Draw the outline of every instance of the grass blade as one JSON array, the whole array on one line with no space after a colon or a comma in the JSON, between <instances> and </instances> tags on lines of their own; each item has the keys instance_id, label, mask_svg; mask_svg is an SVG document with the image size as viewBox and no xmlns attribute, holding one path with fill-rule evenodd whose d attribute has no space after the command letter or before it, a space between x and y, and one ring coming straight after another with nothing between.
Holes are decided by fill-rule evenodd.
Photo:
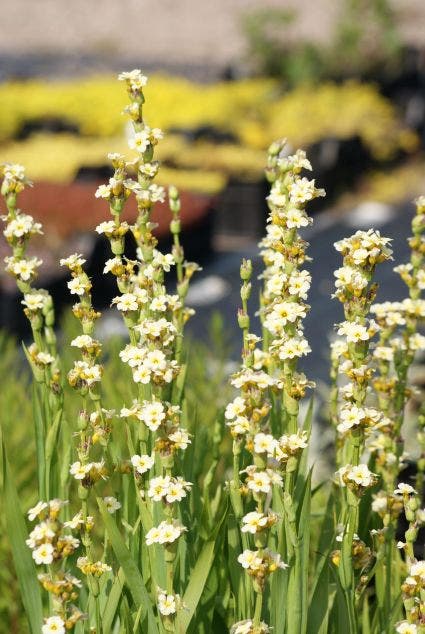
<instances>
[{"instance_id":1,"label":"grass blade","mask_svg":"<svg viewBox=\"0 0 425 634\"><path fill-rule=\"evenodd\" d=\"M2 466L2 474L4 506L4 511L11 548L22 599L32 634L40 634L43 618L40 588L36 572L36 568L30 552L25 543L28 534L26 524L21 509L18 494L14 482L7 456L3 436L0 427L0 435Z\"/></svg>"},{"instance_id":2,"label":"grass blade","mask_svg":"<svg viewBox=\"0 0 425 634\"><path fill-rule=\"evenodd\" d=\"M97 502L113 549L116 557L123 571L127 585L137 609L142 606L142 613L141 622L147 617L147 634L158 634L158 629L155 616L152 609L152 603L145 586L141 575L134 560L131 555L115 522L108 512L102 498L97 498Z\"/></svg>"}]
</instances>

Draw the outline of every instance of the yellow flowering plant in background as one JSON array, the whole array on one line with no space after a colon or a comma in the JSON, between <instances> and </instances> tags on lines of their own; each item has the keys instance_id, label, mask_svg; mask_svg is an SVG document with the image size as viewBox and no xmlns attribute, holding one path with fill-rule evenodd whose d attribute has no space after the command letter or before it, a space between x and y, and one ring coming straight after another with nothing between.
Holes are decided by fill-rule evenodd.
<instances>
[{"instance_id":1,"label":"yellow flowering plant in background","mask_svg":"<svg viewBox=\"0 0 425 634\"><path fill-rule=\"evenodd\" d=\"M18 494L24 474L15 473L13 435L1 426L1 513L7 531L27 624L6 630L36 634L137 633L326 634L425 633L425 562L420 558L418 536L425 519L422 507L425 415L421 407L417 428L420 452L415 483L402 482L406 456L403 445L404 411L411 392L409 369L417 352L425 349L425 338L418 332L425 316L424 197L417 199L410 241L411 261L394 269L407 284L409 297L399 302L376 304L375 268L392 257L391 240L371 228L335 243L343 264L335 273L335 296L344 310L332 348L332 382L329 423L335 430L335 476L314 488L308 454L313 418L312 401L304 408L307 391L315 388L314 377L306 377L298 365L311 350L302 325L309 309L308 292L314 276L302 231L312 223L307 205L326 193L307 174L313 167L302 149L291 154L285 141L274 141L269 148L265 174L270 186L266 234L259 246L264 263L259 308L261 336L250 331L252 262L241 263L241 305L237 317L242 343L241 365L225 385L211 373L199 382L199 369L207 363L190 355L184 329L193 312L186 302L191 281L199 267L185 258L180 219L181 204L178 189L161 185L160 149L164 132L145 121L145 75L138 69L118 75L128 94L108 101L123 109L130 122L128 149L107 154L114 175L93 194L105 202L105 219L94 230L111 244L103 274L114 276L117 292L112 302L128 333L125 341L102 342L97 324L101 315L92 302L92 283L80 253L65 254L60 263L69 272L68 289L74 298L72 336L62 333L58 343L52 296L35 284L41 261L27 253L28 243L43 227L19 206L19 193L31 184L20 164L3 164L1 193L5 202L4 235L11 252L5 259L6 270L15 278L34 341L23 349L32 372L35 472L23 515ZM151 215L154 204L168 200L172 246L169 253L160 252ZM232 87L234 103L248 113L248 82ZM121 218L129 197L135 198L138 214L132 226ZM125 246L130 235L136 246L136 258L128 259ZM397 538L398 522L403 515L407 523L404 540ZM164 111L176 96L171 85L163 100ZM206 97L210 113L218 112L217 102ZM29 412L22 403L22 421L29 426ZM167 280L172 268L176 274L173 288ZM364 132L379 145L377 132ZM186 98L193 87L185 82ZM229 96L223 84L218 94ZM113 130L100 120L92 123ZM219 116L232 120L225 109Z\"/></svg>"},{"instance_id":2,"label":"yellow flowering plant in background","mask_svg":"<svg viewBox=\"0 0 425 634\"><path fill-rule=\"evenodd\" d=\"M220 191L229 176L252 181L262 176L264 151L283 129L292 147L311 145L325 138L341 140L358 136L376 160L386 160L401 151L412 152L417 146L417 134L400 122L392 105L371 85L350 81L342 84L324 83L318 86L304 85L286 93L275 79L249 79L205 85L174 77L155 75L150 80L146 112L167 134L157 153L166 166L159 175L162 185L171 180L180 186L210 193ZM126 100L116 84L110 77L96 77L85 80L47 83L39 81L9 82L0 86L0 160L25 164L35 179L71 183L81 166L103 165L108 151L123 152L127 144L123 138L124 122L121 112ZM45 120L51 117L58 118L79 128L80 137L66 132L50 134L41 131L19 141L19 136L26 124ZM190 141L177 131L188 133L201 126L209 126L230 136L218 144L207 138Z\"/></svg>"}]
</instances>

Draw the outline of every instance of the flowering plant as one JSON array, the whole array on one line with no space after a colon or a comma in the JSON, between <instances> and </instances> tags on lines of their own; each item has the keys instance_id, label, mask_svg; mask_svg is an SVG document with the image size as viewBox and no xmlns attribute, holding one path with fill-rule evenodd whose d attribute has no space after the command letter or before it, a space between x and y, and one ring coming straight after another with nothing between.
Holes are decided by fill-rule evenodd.
<instances>
[{"instance_id":1,"label":"flowering plant","mask_svg":"<svg viewBox=\"0 0 425 634\"><path fill-rule=\"evenodd\" d=\"M109 207L110 217L95 228L110 242L111 255L103 271L116 279L117 295L112 301L129 334L115 354L121 368L108 384L110 359L95 324L101 315L93 304L92 285L80 253L60 259L71 275L67 287L76 300L72 310L79 329L68 345L78 354L71 363L56 341L53 301L48 292L34 286L41 261L26 254L28 242L42 227L18 207L19 193L30 184L21 166L4 164L1 192L6 204L4 235L13 252L6 259L6 270L15 277L34 340L24 349L34 377L34 414L37 467L36 502L27 512L30 530L20 513L18 497L2 434L2 490L7 525L30 632L42 634L136 632L230 632L234 634L338 632L425 632L424 565L414 545L425 519L421 504L425 463L425 411L419 411L417 476L415 486L398 478L407 460L402 440L405 405L411 393L407 374L417 351L425 348L425 338L417 331L423 318L425 199L419 198L412 226L411 261L395 268L409 288L409 297L397 303L376 304L375 268L392 257L390 241L374 230L359 232L335 244L344 261L336 272L335 297L343 305L344 319L337 327L339 338L332 344L330 422L335 431L336 473L332 481L312 489L308 455L314 408L301 406L308 390L316 386L301 370L302 359L311 352L303 327L312 275L302 230L312 222L306 210L310 201L326 193L303 174L313 168L302 150L290 155L283 140L270 146L265 174L271 186L266 234L260 245L264 265L260 303L261 337L251 331L249 305L253 264L245 259L241 265L241 306L237 317L242 336L241 366L229 379L235 393L203 431L203 401L198 397L198 414L190 393L190 365L184 341L185 324L194 312L185 304L190 283L199 266L186 260L180 238L180 197L175 187L168 188L172 253L160 253L151 218L154 203L165 200L166 190L154 182L160 166L154 155L163 132L146 124L143 116L147 78L138 70L120 74L130 100L124 111L134 126L129 145L136 156L108 155L115 175L94 193ZM135 197L139 215L132 226L120 219L129 197ZM397 539L398 519L403 513L407 522L404 541ZM136 244L137 259L128 259L125 248L129 236ZM175 291L171 294L165 280L172 266L175 270ZM231 442L230 462L224 448Z\"/></svg>"}]
</instances>

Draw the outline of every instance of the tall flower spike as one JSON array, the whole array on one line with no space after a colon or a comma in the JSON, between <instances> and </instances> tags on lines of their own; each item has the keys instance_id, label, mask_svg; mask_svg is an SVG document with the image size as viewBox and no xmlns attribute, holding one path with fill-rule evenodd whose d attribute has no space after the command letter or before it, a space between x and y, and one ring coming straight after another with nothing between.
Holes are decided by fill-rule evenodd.
<instances>
[{"instance_id":1,"label":"tall flower spike","mask_svg":"<svg viewBox=\"0 0 425 634\"><path fill-rule=\"evenodd\" d=\"M336 282L336 291L334 296L343 304L345 319L338 327L338 334L343 337L341 350L347 359L339 365L339 372L346 375L348 382L340 392L343 401L337 419L337 432L344 437L345 442L339 442L340 452L338 459L340 467L337 473L337 480L342 489L344 504L342 504L340 521L344 529L341 552L337 559L340 582L345 594L351 632L357 631L357 615L355 601L355 581L353 557L357 549L355 537L358 530L359 517L358 512L360 498L367 490L375 485L378 479L375 473L370 472L366 464L359 464L365 445L365 437L373 432L379 425L384 424L382 411L366 406L365 402L369 384L373 371L370 367L369 349L371 340L379 330L378 324L368 317L370 306L375 297L377 287L372 281L376 265L391 258L390 240L380 236L379 232L372 230L366 232L358 231L350 237L335 243L335 247L343 256L343 266L335 272Z\"/></svg>"},{"instance_id":2,"label":"tall flower spike","mask_svg":"<svg viewBox=\"0 0 425 634\"><path fill-rule=\"evenodd\" d=\"M242 282L241 293L242 306L238 314L238 322L243 334L242 369L232 377L232 383L241 393L226 407L225 416L233 438L234 469L230 490L234 513L241 523L241 539L244 549L237 559L252 580L252 589L255 594L255 615L241 614L247 619L234 624L232 632L266 632L270 629L261 619L264 593L269 575L288 566L271 547L277 525L281 531L283 519L271 509L271 501L276 494L283 498L283 486L286 491L286 508L292 507L292 494L295 483L295 475L302 453L307 447L308 433L298 427L299 401L313 384L297 371L297 360L309 352L309 346L303 335L302 321L308 308L305 302L310 284L310 274L299 267L306 261L305 244L298 234L298 229L311 224L305 210L306 202L325 193L312 182L300 177L301 169L311 169L311 165L301 150L292 156L283 156L284 142L276 142L270 149L266 174L272 186L268 202L270 210L266 237L260 244L265 265L264 284L260 314L262 319L264 344L263 351L256 346L262 340L250 332L250 321L247 304L251 291L252 263L243 260L240 272ZM274 423L270 420L271 402L278 403L282 392L284 408L282 420ZM242 448L248 452L251 463L241 470ZM295 583L296 565L289 572L289 584ZM289 543L286 552L288 558L297 557ZM243 508L253 500L256 509L250 511ZM250 605L251 599L248 595L245 604Z\"/></svg>"},{"instance_id":3,"label":"tall flower spike","mask_svg":"<svg viewBox=\"0 0 425 634\"><path fill-rule=\"evenodd\" d=\"M47 290L32 287L42 261L36 257L28 257L26 253L29 241L34 235L42 234L42 225L18 208L18 196L31 182L26 178L24 166L6 163L0 166L0 174L3 178L1 193L4 198L8 213L1 218L7 223L3 233L12 250L12 256L5 257L6 269L15 279L17 286L24 296L21 303L24 307L24 312L30 323L34 342L29 347L24 349L37 385L37 396L40 403L44 396L44 390L49 395L46 399L46 421L61 420L63 404L63 395L61 383L60 366L56 347L54 302ZM39 497L50 498L50 473L46 473L45 464L38 463Z\"/></svg>"},{"instance_id":4,"label":"tall flower spike","mask_svg":"<svg viewBox=\"0 0 425 634\"><path fill-rule=\"evenodd\" d=\"M306 204L317 197L324 196L325 191L315 187L315 181L299 176L303 169L311 170L311 165L303 151L299 150L292 156L285 156L285 141L275 143L270 147L266 175L272 186L268 201L270 212L268 218L267 235L260 244L265 266L261 313L264 332L265 348L270 356L270 366L280 372L284 385L283 399L284 411L282 432L297 433L299 401L304 395L307 387L311 387L305 376L297 372L298 360L310 352L310 347L303 333L303 321L309 308L305 302L311 281L310 273L301 267L309 259L305 252L308 245L299 235L298 230L308 226L313 221L306 213Z\"/></svg>"},{"instance_id":5,"label":"tall flower spike","mask_svg":"<svg viewBox=\"0 0 425 634\"><path fill-rule=\"evenodd\" d=\"M176 188L169 188L169 202L172 215L170 229L174 239L172 253L163 254L158 249L151 215L155 204L165 200L165 189L153 182L159 170L159 162L154 159L154 149L163 136L161 130L148 126L143 119L144 89L148 79L138 70L119 74L119 79L127 84L130 103L123 112L132 120L133 132L129 140L129 147L136 152L136 158L129 162L119 155L110 155L115 171L108 185L99 187L97 196L108 199L113 220L101 223L96 229L110 240L113 257L106 263L105 272L115 274L120 294L111 301L121 313L129 332L130 343L120 353L121 360L130 367L135 385L136 397L130 406L122 408L120 417L136 423L137 443L130 458L133 468L136 491L145 509L145 516L158 519L154 527L143 522L145 547L152 549L154 544L159 544L167 571L167 586L163 590L155 577L155 570L151 571L157 588L157 607L166 630L173 630L176 615L183 605L175 590L174 573L178 540L183 538L187 528L180 523L178 506L188 495L192 484L174 472L176 455L191 443L189 433L180 426L181 410L180 405L181 395L173 383L181 372L183 327L191 312L184 305L190 279L198 267L192 263L185 262L183 249L180 243L180 199ZM129 226L119 219L127 198L135 196L138 212L134 226ZM131 261L124 257L125 236L131 230L137 246L137 261ZM168 294L164 283L166 275L175 264L177 269L177 295Z\"/></svg>"}]
</instances>

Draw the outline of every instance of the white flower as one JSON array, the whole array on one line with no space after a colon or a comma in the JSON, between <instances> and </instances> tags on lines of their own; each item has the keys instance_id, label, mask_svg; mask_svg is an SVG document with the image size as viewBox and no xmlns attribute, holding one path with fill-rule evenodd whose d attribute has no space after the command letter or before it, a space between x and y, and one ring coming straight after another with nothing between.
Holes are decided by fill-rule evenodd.
<instances>
[{"instance_id":1,"label":"white flower","mask_svg":"<svg viewBox=\"0 0 425 634\"><path fill-rule=\"evenodd\" d=\"M135 133L133 137L129 140L128 144L131 149L135 150L140 153L144 153L149 146L150 145L155 145L159 140L163 138L163 133L159 128L155 128L151 129L149 126L145 126L143 130Z\"/></svg>"},{"instance_id":2,"label":"white flower","mask_svg":"<svg viewBox=\"0 0 425 634\"><path fill-rule=\"evenodd\" d=\"M41 514L43 510L45 510L48 506L47 502L39 501L36 505L36 506L28 510L28 517L29 521L33 521L37 516Z\"/></svg>"},{"instance_id":3,"label":"white flower","mask_svg":"<svg viewBox=\"0 0 425 634\"><path fill-rule=\"evenodd\" d=\"M373 356L377 359L387 361L392 361L392 360L394 356L394 352L392 348L388 346L376 346L376 347L373 352Z\"/></svg>"},{"instance_id":4,"label":"white flower","mask_svg":"<svg viewBox=\"0 0 425 634\"><path fill-rule=\"evenodd\" d=\"M46 540L50 540L54 538L55 534L51 527L51 523L44 521L37 524L31 532L28 539L26 540L26 544L32 549L36 548L41 542L45 542Z\"/></svg>"},{"instance_id":5,"label":"white flower","mask_svg":"<svg viewBox=\"0 0 425 634\"><path fill-rule=\"evenodd\" d=\"M271 480L268 473L263 471L257 471L249 475L250 477L247 483L248 488L255 492L260 492L267 493L271 491Z\"/></svg>"},{"instance_id":6,"label":"white flower","mask_svg":"<svg viewBox=\"0 0 425 634\"><path fill-rule=\"evenodd\" d=\"M158 527L154 527L150 529L146 535L145 540L147 545L151 545L155 543L159 543L159 540L161 532L161 528L159 525Z\"/></svg>"},{"instance_id":7,"label":"white flower","mask_svg":"<svg viewBox=\"0 0 425 634\"><path fill-rule=\"evenodd\" d=\"M164 544L168 543L172 543L179 538L182 533L187 530L184 526L180 525L177 521L170 523L166 521L162 521L158 527L154 527L147 532L145 539L148 546L154 543Z\"/></svg>"},{"instance_id":8,"label":"white flower","mask_svg":"<svg viewBox=\"0 0 425 634\"><path fill-rule=\"evenodd\" d=\"M141 474L145 473L151 469L154 463L154 457L147 455L135 455L131 457L131 462L133 466L137 473Z\"/></svg>"},{"instance_id":9,"label":"white flower","mask_svg":"<svg viewBox=\"0 0 425 634\"><path fill-rule=\"evenodd\" d=\"M398 624L396 628L396 632L399 634L417 634L418 630L416 625L412 623L413 624L409 624L407 621L403 621Z\"/></svg>"},{"instance_id":10,"label":"white flower","mask_svg":"<svg viewBox=\"0 0 425 634\"><path fill-rule=\"evenodd\" d=\"M370 336L367 327L361 324L355 322L351 322L345 321L340 326L338 330L338 335L345 335L348 342L352 343L356 343L360 341L365 341L369 340Z\"/></svg>"},{"instance_id":11,"label":"white flower","mask_svg":"<svg viewBox=\"0 0 425 634\"><path fill-rule=\"evenodd\" d=\"M170 476L159 476L152 479L149 483L148 496L152 498L155 501L160 501L166 494L171 480Z\"/></svg>"},{"instance_id":12,"label":"white flower","mask_svg":"<svg viewBox=\"0 0 425 634\"><path fill-rule=\"evenodd\" d=\"M297 433L288 435L284 435L280 437L278 442L278 446L285 456L298 453L300 449L305 449L308 445L308 435L306 431L298 431Z\"/></svg>"},{"instance_id":13,"label":"white flower","mask_svg":"<svg viewBox=\"0 0 425 634\"><path fill-rule=\"evenodd\" d=\"M38 310L42 310L44 306L45 302L45 296L41 294L36 293L24 294L24 299L20 302L30 310L34 312Z\"/></svg>"},{"instance_id":14,"label":"white flower","mask_svg":"<svg viewBox=\"0 0 425 634\"><path fill-rule=\"evenodd\" d=\"M238 416L236 419L225 424L231 428L232 433L241 436L248 433L250 429L250 424L248 419L244 416Z\"/></svg>"},{"instance_id":15,"label":"white flower","mask_svg":"<svg viewBox=\"0 0 425 634\"><path fill-rule=\"evenodd\" d=\"M230 634L251 634L255 631L258 634L269 634L272 630L265 622L261 621L254 631L254 625L252 620L248 619L248 620L239 621L233 625L230 630Z\"/></svg>"},{"instance_id":16,"label":"white flower","mask_svg":"<svg viewBox=\"0 0 425 634\"><path fill-rule=\"evenodd\" d=\"M408 495L415 494L417 493L415 489L410 485L405 483L399 483L397 488L395 489L394 494L397 495Z\"/></svg>"},{"instance_id":17,"label":"white flower","mask_svg":"<svg viewBox=\"0 0 425 634\"><path fill-rule=\"evenodd\" d=\"M93 340L91 336L82 334L78 336L71 341L70 345L82 349L80 348L85 348L89 347L93 344Z\"/></svg>"},{"instance_id":18,"label":"white flower","mask_svg":"<svg viewBox=\"0 0 425 634\"><path fill-rule=\"evenodd\" d=\"M118 81L126 81L132 91L136 92L146 86L148 79L142 72L140 69L135 69L128 72L123 72L118 75Z\"/></svg>"},{"instance_id":19,"label":"white flower","mask_svg":"<svg viewBox=\"0 0 425 634\"><path fill-rule=\"evenodd\" d=\"M287 199L285 194L278 191L274 189L272 189L267 199L271 204L277 207L283 207L286 205Z\"/></svg>"},{"instance_id":20,"label":"white flower","mask_svg":"<svg viewBox=\"0 0 425 634\"><path fill-rule=\"evenodd\" d=\"M254 511L246 514L242 519L242 524L241 532L248 532L252 534L255 534L267 525L268 521L268 516Z\"/></svg>"},{"instance_id":21,"label":"white flower","mask_svg":"<svg viewBox=\"0 0 425 634\"><path fill-rule=\"evenodd\" d=\"M75 479L79 480L83 480L90 471L92 467L92 463L88 463L83 465L80 461L75 461L70 467L70 474L74 476Z\"/></svg>"},{"instance_id":22,"label":"white flower","mask_svg":"<svg viewBox=\"0 0 425 634\"><path fill-rule=\"evenodd\" d=\"M146 365L142 364L141 363L133 372L133 380L137 383L147 384L150 382L151 376L151 371Z\"/></svg>"},{"instance_id":23,"label":"white flower","mask_svg":"<svg viewBox=\"0 0 425 634\"><path fill-rule=\"evenodd\" d=\"M295 337L287 340L280 346L278 350L278 354L279 358L283 360L288 359L292 359L296 357L301 357L307 355L311 350L310 346L305 338Z\"/></svg>"},{"instance_id":24,"label":"white flower","mask_svg":"<svg viewBox=\"0 0 425 634\"><path fill-rule=\"evenodd\" d=\"M78 277L76 277L71 280L67 282L67 285L71 294L75 294L79 296L83 296L86 291L90 290L91 286L90 282L89 282Z\"/></svg>"},{"instance_id":25,"label":"white flower","mask_svg":"<svg viewBox=\"0 0 425 634\"><path fill-rule=\"evenodd\" d=\"M238 557L238 561L244 569L249 569L254 570L258 569L261 565L262 561L261 557L258 556L259 551L253 551L246 549Z\"/></svg>"},{"instance_id":26,"label":"white flower","mask_svg":"<svg viewBox=\"0 0 425 634\"><path fill-rule=\"evenodd\" d=\"M164 409L164 405L159 401L155 401L151 402L145 401L140 411L138 418L152 431L156 431L163 421L165 420L166 416Z\"/></svg>"},{"instance_id":27,"label":"white flower","mask_svg":"<svg viewBox=\"0 0 425 634\"><path fill-rule=\"evenodd\" d=\"M241 397L236 397L233 401L227 405L225 412L225 416L229 421L243 414L245 411L246 404L244 399Z\"/></svg>"},{"instance_id":28,"label":"white flower","mask_svg":"<svg viewBox=\"0 0 425 634\"><path fill-rule=\"evenodd\" d=\"M425 350L425 336L420 334L421 333L414 333L409 337L409 341L408 343L410 350L415 351L421 350Z\"/></svg>"},{"instance_id":29,"label":"white flower","mask_svg":"<svg viewBox=\"0 0 425 634\"><path fill-rule=\"evenodd\" d=\"M78 528L84 524L84 521L82 515L82 511L79 511L71 520L67 521L64 522L64 526L74 530Z\"/></svg>"},{"instance_id":30,"label":"white flower","mask_svg":"<svg viewBox=\"0 0 425 634\"><path fill-rule=\"evenodd\" d=\"M403 308L408 314L414 317L425 317L425 300L421 299L414 300L407 298L402 301Z\"/></svg>"},{"instance_id":31,"label":"white flower","mask_svg":"<svg viewBox=\"0 0 425 634\"><path fill-rule=\"evenodd\" d=\"M167 488L166 497L165 496L166 502L170 504L177 501L181 501L186 496L188 491L192 485L192 483L185 481L180 477L172 479Z\"/></svg>"},{"instance_id":32,"label":"white flower","mask_svg":"<svg viewBox=\"0 0 425 634\"><path fill-rule=\"evenodd\" d=\"M111 258L106 261L104 266L103 273L106 274L110 272L116 267L121 267L124 265L123 264L120 257L118 256L113 257L115 258Z\"/></svg>"},{"instance_id":33,"label":"white flower","mask_svg":"<svg viewBox=\"0 0 425 634\"><path fill-rule=\"evenodd\" d=\"M24 281L29 281L35 274L38 267L42 264L42 260L35 258L26 259L24 258L20 259L16 259L13 257L6 257L5 259L6 267L7 271L20 278Z\"/></svg>"},{"instance_id":34,"label":"white flower","mask_svg":"<svg viewBox=\"0 0 425 634\"><path fill-rule=\"evenodd\" d=\"M384 513L387 511L388 505L388 501L386 493L382 491L375 495L374 494L374 498L372 502L372 510L377 513Z\"/></svg>"},{"instance_id":35,"label":"white flower","mask_svg":"<svg viewBox=\"0 0 425 634\"><path fill-rule=\"evenodd\" d=\"M420 581L425 581L425 561L421 560L417 561L411 565L409 573L410 573L410 576L414 577L418 577L422 580Z\"/></svg>"},{"instance_id":36,"label":"white flower","mask_svg":"<svg viewBox=\"0 0 425 634\"><path fill-rule=\"evenodd\" d=\"M35 223L33 218L29 215L25 214L20 214L16 216L16 218L11 220L3 232L6 238L20 238L27 235L27 234L42 233L40 223Z\"/></svg>"},{"instance_id":37,"label":"white flower","mask_svg":"<svg viewBox=\"0 0 425 634\"><path fill-rule=\"evenodd\" d=\"M245 620L234 624L231 628L230 633L231 634L251 634L253 631L253 624L252 620Z\"/></svg>"},{"instance_id":38,"label":"white flower","mask_svg":"<svg viewBox=\"0 0 425 634\"><path fill-rule=\"evenodd\" d=\"M302 169L312 170L311 162L307 159L305 150L298 149L295 154L286 157L278 158L277 163L278 167L283 171L293 171L298 172Z\"/></svg>"},{"instance_id":39,"label":"white flower","mask_svg":"<svg viewBox=\"0 0 425 634\"><path fill-rule=\"evenodd\" d=\"M137 296L131 293L125 293L120 296L116 297L112 300L112 304L116 304L118 310L124 312L130 311L134 311L138 310L139 306Z\"/></svg>"},{"instance_id":40,"label":"white flower","mask_svg":"<svg viewBox=\"0 0 425 634\"><path fill-rule=\"evenodd\" d=\"M97 189L95 193L95 197L97 198L101 198L108 199L111 197L111 188L109 185L101 184Z\"/></svg>"},{"instance_id":41,"label":"white flower","mask_svg":"<svg viewBox=\"0 0 425 634\"><path fill-rule=\"evenodd\" d=\"M179 429L169 435L168 437L173 443L176 448L179 449L185 450L191 442L187 430L183 429Z\"/></svg>"},{"instance_id":42,"label":"white flower","mask_svg":"<svg viewBox=\"0 0 425 634\"><path fill-rule=\"evenodd\" d=\"M162 592L158 594L158 609L160 613L164 615L168 615L176 613L176 601L174 596L166 593Z\"/></svg>"},{"instance_id":43,"label":"white flower","mask_svg":"<svg viewBox=\"0 0 425 634\"><path fill-rule=\"evenodd\" d=\"M44 625L42 627L42 634L66 634L65 624L61 617L57 616L51 616L53 617L48 617L45 621Z\"/></svg>"},{"instance_id":44,"label":"white flower","mask_svg":"<svg viewBox=\"0 0 425 634\"><path fill-rule=\"evenodd\" d=\"M80 268L84 265L86 261L81 254L80 254L74 253L76 254L72 254L66 258L64 258L60 259L60 265L62 266L66 266L71 269Z\"/></svg>"},{"instance_id":45,"label":"white flower","mask_svg":"<svg viewBox=\"0 0 425 634\"><path fill-rule=\"evenodd\" d=\"M286 224L288 228L299 228L308 226L312 221L305 213L304 211L296 208L292 208L287 211L286 216Z\"/></svg>"},{"instance_id":46,"label":"white flower","mask_svg":"<svg viewBox=\"0 0 425 634\"><path fill-rule=\"evenodd\" d=\"M271 456L273 456L275 452L277 442L271 434L257 433L254 438L254 452L258 454L266 453Z\"/></svg>"},{"instance_id":47,"label":"white flower","mask_svg":"<svg viewBox=\"0 0 425 634\"><path fill-rule=\"evenodd\" d=\"M121 508L121 504L115 497L111 496L106 496L103 500L106 506L107 511L111 514L115 513L115 512Z\"/></svg>"},{"instance_id":48,"label":"white flower","mask_svg":"<svg viewBox=\"0 0 425 634\"><path fill-rule=\"evenodd\" d=\"M165 272L169 272L171 267L171 266L175 264L175 260L173 255L169 253L168 254L164 254L159 251L155 250L154 253L153 262L157 265L162 267ZM164 201L160 198L157 200L161 200L162 203Z\"/></svg>"},{"instance_id":49,"label":"white flower","mask_svg":"<svg viewBox=\"0 0 425 634\"><path fill-rule=\"evenodd\" d=\"M165 370L166 368L166 358L164 353L160 350L153 350L146 353L145 363L148 368L153 372Z\"/></svg>"},{"instance_id":50,"label":"white flower","mask_svg":"<svg viewBox=\"0 0 425 634\"><path fill-rule=\"evenodd\" d=\"M324 189L317 189L315 186L315 179L309 181L307 178L303 177L303 178L297 180L290 184L288 188L290 193L290 200L291 204L296 205L302 204L316 197L325 195Z\"/></svg>"},{"instance_id":51,"label":"white flower","mask_svg":"<svg viewBox=\"0 0 425 634\"><path fill-rule=\"evenodd\" d=\"M349 475L350 480L362 486L369 486L373 483L374 479L374 474L370 472L367 465L360 464L362 465L353 466L350 470L348 475Z\"/></svg>"},{"instance_id":52,"label":"white flower","mask_svg":"<svg viewBox=\"0 0 425 634\"><path fill-rule=\"evenodd\" d=\"M297 271L292 273L289 279L288 284L288 291L290 295L296 295L303 300L307 299L307 293L310 287L311 281L311 277L307 270L303 270L301 271Z\"/></svg>"},{"instance_id":53,"label":"white flower","mask_svg":"<svg viewBox=\"0 0 425 634\"><path fill-rule=\"evenodd\" d=\"M342 422L337 425L337 429L340 433L344 433L353 427L361 424L365 417L365 411L361 408L354 405L348 405L342 409L339 416Z\"/></svg>"},{"instance_id":54,"label":"white flower","mask_svg":"<svg viewBox=\"0 0 425 634\"><path fill-rule=\"evenodd\" d=\"M95 383L101 381L101 366L96 364L94 365L90 365L84 362L80 362L79 369L80 367L80 378L86 382L88 386L92 386Z\"/></svg>"},{"instance_id":55,"label":"white flower","mask_svg":"<svg viewBox=\"0 0 425 634\"><path fill-rule=\"evenodd\" d=\"M140 132L136 132L133 137L129 140L128 144L131 149L136 150L141 153L144 153L149 145L149 138L148 134L144 131Z\"/></svg>"},{"instance_id":56,"label":"white flower","mask_svg":"<svg viewBox=\"0 0 425 634\"><path fill-rule=\"evenodd\" d=\"M357 248L351 252L351 257L356 265L360 266L366 262L369 256L370 255L368 250L364 248Z\"/></svg>"},{"instance_id":57,"label":"white flower","mask_svg":"<svg viewBox=\"0 0 425 634\"><path fill-rule=\"evenodd\" d=\"M166 296L162 295L153 298L150 304L150 310L154 312L162 312L166 311L167 307Z\"/></svg>"},{"instance_id":58,"label":"white flower","mask_svg":"<svg viewBox=\"0 0 425 634\"><path fill-rule=\"evenodd\" d=\"M230 634L252 634L254 631L254 625L252 620L248 619L246 620L240 621L231 626ZM255 631L259 634L266 634L271 631L267 624L261 621L259 627L257 627Z\"/></svg>"},{"instance_id":59,"label":"white flower","mask_svg":"<svg viewBox=\"0 0 425 634\"><path fill-rule=\"evenodd\" d=\"M44 564L51 564L53 561L53 557L54 549L51 543L43 543L33 551L32 556L35 561L35 563L39 565Z\"/></svg>"},{"instance_id":60,"label":"white flower","mask_svg":"<svg viewBox=\"0 0 425 634\"><path fill-rule=\"evenodd\" d=\"M373 486L375 483L378 476L369 470L366 464L360 464L358 465L348 465L338 470L337 475L339 476L342 486L344 486L346 482L362 487L367 488Z\"/></svg>"},{"instance_id":61,"label":"white flower","mask_svg":"<svg viewBox=\"0 0 425 634\"><path fill-rule=\"evenodd\" d=\"M108 221L104 221L98 225L95 229L95 231L99 234L111 234L116 230L116 226L115 221L112 220Z\"/></svg>"}]
</instances>

